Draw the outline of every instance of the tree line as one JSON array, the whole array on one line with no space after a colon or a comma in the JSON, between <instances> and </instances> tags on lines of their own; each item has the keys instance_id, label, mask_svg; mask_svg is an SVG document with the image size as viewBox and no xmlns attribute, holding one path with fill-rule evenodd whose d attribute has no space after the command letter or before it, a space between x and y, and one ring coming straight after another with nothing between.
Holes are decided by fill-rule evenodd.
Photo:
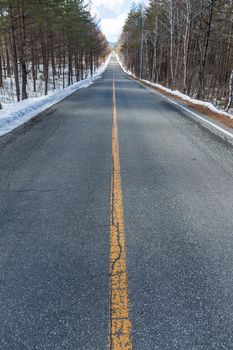
<instances>
[{"instance_id":1,"label":"tree line","mask_svg":"<svg viewBox=\"0 0 233 350\"><path fill-rule=\"evenodd\" d=\"M151 0L147 8L133 5L125 23L122 34L117 46L118 51L126 67L139 77L165 86L172 89L176 89L195 98L208 101L229 111L231 107L233 98L233 0Z\"/></svg>"},{"instance_id":2,"label":"tree line","mask_svg":"<svg viewBox=\"0 0 233 350\"><path fill-rule=\"evenodd\" d=\"M27 99L29 95L29 90L36 93L38 86L38 79L42 80L43 91L40 93L47 95L51 84L53 89L57 89L56 82L60 79L62 82L63 88L84 78L87 73L92 75L96 67L98 67L104 58L109 52L108 44L104 36L90 13L89 9L82 0L1 0L0 5L0 89L4 90L5 82L10 79L15 91L15 99L18 101Z\"/></svg>"}]
</instances>

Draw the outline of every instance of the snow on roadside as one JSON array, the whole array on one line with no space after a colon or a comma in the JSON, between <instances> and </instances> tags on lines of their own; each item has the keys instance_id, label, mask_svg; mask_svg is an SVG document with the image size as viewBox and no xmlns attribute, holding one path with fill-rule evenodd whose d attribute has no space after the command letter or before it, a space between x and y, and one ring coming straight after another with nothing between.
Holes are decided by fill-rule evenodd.
<instances>
[{"instance_id":1,"label":"snow on roadside","mask_svg":"<svg viewBox=\"0 0 233 350\"><path fill-rule=\"evenodd\" d=\"M96 80L100 78L106 69L110 59L112 55L110 55L104 64L94 73L93 77L89 77L72 85L65 88L61 90L58 90L53 93L49 95L35 98L31 98L16 103L10 104L2 104L3 109L0 112L0 136L1 136L9 132L28 121L33 117L40 113L44 111L53 105L67 97L76 91L80 89L86 88L93 84Z\"/></svg>"},{"instance_id":2,"label":"snow on roadside","mask_svg":"<svg viewBox=\"0 0 233 350\"><path fill-rule=\"evenodd\" d=\"M193 104L205 107L217 114L226 116L227 117L231 119L233 119L233 115L227 113L223 110L217 108L212 104L209 102L199 100L191 98L190 96L184 94L177 90L172 90L163 86L159 84L153 83L149 81L141 79L138 80L141 81L147 84L169 93L170 94L180 98L185 101L189 102ZM123 71L128 75L133 77L134 78L138 79L132 72L128 71L121 61L120 60L119 56L116 54L117 59Z\"/></svg>"}]
</instances>

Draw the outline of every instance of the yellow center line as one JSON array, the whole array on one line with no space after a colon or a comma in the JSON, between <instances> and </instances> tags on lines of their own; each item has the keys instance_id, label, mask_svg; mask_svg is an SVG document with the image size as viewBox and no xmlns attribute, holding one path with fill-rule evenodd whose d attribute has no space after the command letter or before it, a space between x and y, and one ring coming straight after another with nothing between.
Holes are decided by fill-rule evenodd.
<instances>
[{"instance_id":1,"label":"yellow center line","mask_svg":"<svg viewBox=\"0 0 233 350\"><path fill-rule=\"evenodd\" d=\"M129 316L129 306L128 289L125 245L124 218L121 183L120 162L119 153L117 115L116 104L115 79L113 71L113 116L112 139L112 174L111 197L111 209L110 232L110 346L111 350L132 350L132 337L131 333L132 325Z\"/></svg>"}]
</instances>

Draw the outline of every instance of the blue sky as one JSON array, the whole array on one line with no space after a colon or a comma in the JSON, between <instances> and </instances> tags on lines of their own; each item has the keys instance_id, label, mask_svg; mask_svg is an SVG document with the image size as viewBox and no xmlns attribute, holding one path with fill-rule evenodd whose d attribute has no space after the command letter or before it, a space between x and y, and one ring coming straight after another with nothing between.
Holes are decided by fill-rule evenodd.
<instances>
[{"instance_id":1,"label":"blue sky","mask_svg":"<svg viewBox=\"0 0 233 350\"><path fill-rule=\"evenodd\" d=\"M116 42L121 32L121 30L127 16L127 14L131 7L133 2L137 3L141 3L141 0L101 0L92 0L92 13L96 15L97 19L99 19L101 28L108 40L112 42ZM144 2L149 2L146 0L144 0Z\"/></svg>"}]
</instances>

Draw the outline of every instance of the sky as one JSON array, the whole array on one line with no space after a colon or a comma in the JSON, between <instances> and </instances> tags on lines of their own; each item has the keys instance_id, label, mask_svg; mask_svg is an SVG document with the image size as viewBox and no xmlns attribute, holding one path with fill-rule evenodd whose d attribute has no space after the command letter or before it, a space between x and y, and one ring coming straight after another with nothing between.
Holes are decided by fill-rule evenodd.
<instances>
[{"instance_id":1,"label":"sky","mask_svg":"<svg viewBox=\"0 0 233 350\"><path fill-rule=\"evenodd\" d=\"M108 41L112 42L116 42L118 39L128 13L134 1L137 4L141 3L141 0L92 0L92 14L94 14L100 22L100 26ZM146 3L149 1L145 0L143 1Z\"/></svg>"}]
</instances>

